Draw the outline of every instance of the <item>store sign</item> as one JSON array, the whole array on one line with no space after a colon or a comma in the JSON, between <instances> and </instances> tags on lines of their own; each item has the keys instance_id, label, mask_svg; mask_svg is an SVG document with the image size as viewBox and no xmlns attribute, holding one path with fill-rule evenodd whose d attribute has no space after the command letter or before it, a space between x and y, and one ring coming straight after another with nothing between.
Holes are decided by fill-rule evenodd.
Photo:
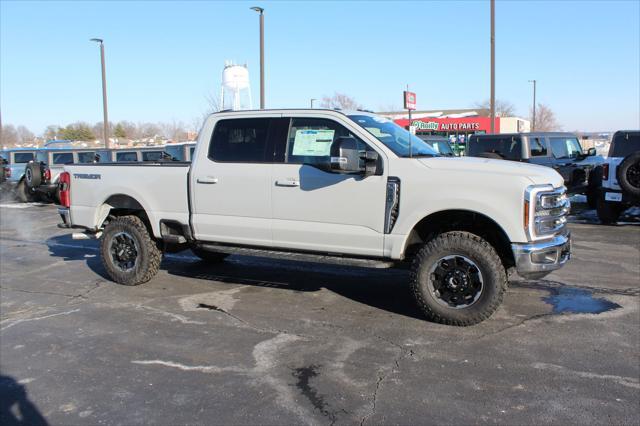
<instances>
[{"instance_id":1,"label":"store sign","mask_svg":"<svg viewBox=\"0 0 640 426\"><path fill-rule=\"evenodd\" d=\"M411 126L416 128L418 130L429 130L438 131L439 125L440 123L432 121L426 122L417 120L413 121L413 122Z\"/></svg>"},{"instance_id":2,"label":"store sign","mask_svg":"<svg viewBox=\"0 0 640 426\"><path fill-rule=\"evenodd\" d=\"M417 99L415 93L407 91L403 91L404 97L404 109L411 110L416 110Z\"/></svg>"}]
</instances>

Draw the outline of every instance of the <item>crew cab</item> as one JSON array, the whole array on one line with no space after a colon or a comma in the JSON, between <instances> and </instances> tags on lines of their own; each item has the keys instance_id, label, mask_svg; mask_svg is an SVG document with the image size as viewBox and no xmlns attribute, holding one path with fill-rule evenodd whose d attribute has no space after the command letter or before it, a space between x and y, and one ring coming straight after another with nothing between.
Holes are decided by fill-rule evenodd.
<instances>
[{"instance_id":1,"label":"crew cab","mask_svg":"<svg viewBox=\"0 0 640 426\"><path fill-rule=\"evenodd\" d=\"M563 177L569 193L574 194L588 194L588 177L594 165L583 161L588 157L596 155L596 150L591 148L585 152L579 142L578 138L575 134L563 132L534 132L530 133L496 134L477 134L471 135L467 144L466 156L488 158L525 162L553 168Z\"/></svg>"},{"instance_id":2,"label":"crew cab","mask_svg":"<svg viewBox=\"0 0 640 426\"><path fill-rule=\"evenodd\" d=\"M597 214L602 223L608 224L616 222L623 211L632 206L640 206L640 131L617 131L613 135L608 154L604 164L596 168L594 175L594 184L598 191L597 206Z\"/></svg>"},{"instance_id":3,"label":"crew cab","mask_svg":"<svg viewBox=\"0 0 640 426\"><path fill-rule=\"evenodd\" d=\"M418 305L430 320L453 325L472 325L489 317L499 306L508 285L507 271L516 270L522 277L537 279L564 265L570 257L570 238L565 219L570 207L561 176L550 168L491 159L443 157L419 138L385 118L361 111L305 109L220 112L208 116L200 132L192 162L66 165L60 180L62 226L85 229L76 238L99 237L102 263L113 282L134 286L149 281L158 271L163 253L188 249L209 263L221 262L229 253L376 268L403 266L410 268L410 285Z\"/></svg>"}]
</instances>

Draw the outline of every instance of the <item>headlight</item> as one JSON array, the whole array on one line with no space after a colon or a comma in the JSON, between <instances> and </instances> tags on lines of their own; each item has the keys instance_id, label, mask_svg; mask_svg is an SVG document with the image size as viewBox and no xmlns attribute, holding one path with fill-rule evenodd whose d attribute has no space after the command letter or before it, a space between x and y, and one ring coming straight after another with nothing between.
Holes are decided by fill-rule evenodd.
<instances>
[{"instance_id":1,"label":"headlight","mask_svg":"<svg viewBox=\"0 0 640 426\"><path fill-rule=\"evenodd\" d=\"M525 195L525 204L524 221L527 234L530 240L535 240L545 238L559 233L565 226L567 221L566 216L570 210L570 202L566 195L566 190L564 187L555 189L549 185L537 186L534 185L527 188Z\"/></svg>"}]
</instances>

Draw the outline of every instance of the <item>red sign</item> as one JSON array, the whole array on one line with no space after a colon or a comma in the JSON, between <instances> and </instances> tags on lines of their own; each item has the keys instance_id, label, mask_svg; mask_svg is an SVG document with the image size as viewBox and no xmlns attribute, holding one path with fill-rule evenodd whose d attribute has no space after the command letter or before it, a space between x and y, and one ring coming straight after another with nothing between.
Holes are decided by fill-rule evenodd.
<instances>
[{"instance_id":1,"label":"red sign","mask_svg":"<svg viewBox=\"0 0 640 426\"><path fill-rule=\"evenodd\" d=\"M416 110L417 99L416 98L416 94L412 92L406 91L404 91L404 109L411 110Z\"/></svg>"}]
</instances>

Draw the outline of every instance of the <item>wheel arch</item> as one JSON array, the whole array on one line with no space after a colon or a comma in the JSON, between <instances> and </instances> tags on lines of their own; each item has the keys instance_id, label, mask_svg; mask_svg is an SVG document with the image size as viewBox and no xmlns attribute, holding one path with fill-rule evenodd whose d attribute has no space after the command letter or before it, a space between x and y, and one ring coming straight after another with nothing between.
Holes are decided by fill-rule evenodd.
<instances>
[{"instance_id":1,"label":"wheel arch","mask_svg":"<svg viewBox=\"0 0 640 426\"><path fill-rule=\"evenodd\" d=\"M460 209L449 209L434 212L424 217L413 226L404 243L404 258L412 258L420 246L443 232L456 231L464 231L472 233L484 239L495 248L506 269L511 268L516 264L511 247L511 242L503 227L485 214L470 210Z\"/></svg>"},{"instance_id":2,"label":"wheel arch","mask_svg":"<svg viewBox=\"0 0 640 426\"><path fill-rule=\"evenodd\" d=\"M140 218L148 229L151 235L154 235L150 219L145 208L138 200L131 196L123 193L117 193L109 196L101 205L96 214L97 214L96 223L98 228L101 228L110 217L115 217L129 215L134 215Z\"/></svg>"}]
</instances>

